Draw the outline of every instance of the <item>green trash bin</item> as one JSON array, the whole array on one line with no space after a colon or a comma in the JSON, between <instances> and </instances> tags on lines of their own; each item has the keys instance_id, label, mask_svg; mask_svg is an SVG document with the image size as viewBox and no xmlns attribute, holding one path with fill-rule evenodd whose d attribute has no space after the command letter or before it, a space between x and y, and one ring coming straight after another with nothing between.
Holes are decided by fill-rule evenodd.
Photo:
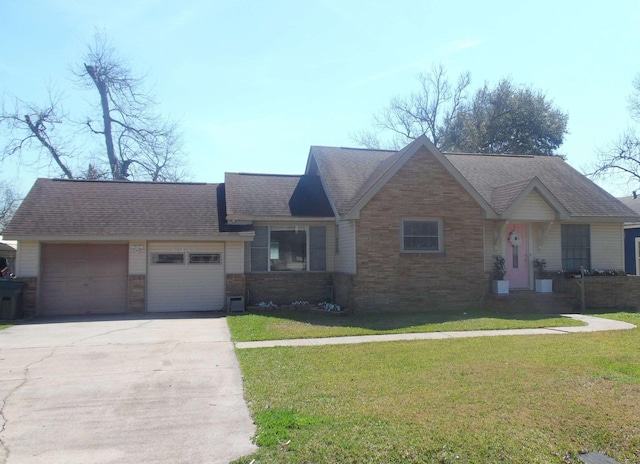
<instances>
[{"instance_id":1,"label":"green trash bin","mask_svg":"<svg viewBox=\"0 0 640 464\"><path fill-rule=\"evenodd\" d=\"M23 316L22 298L24 287L24 282L13 280L0 280L0 308L1 312L0 319L9 320L22 318Z\"/></svg>"}]
</instances>

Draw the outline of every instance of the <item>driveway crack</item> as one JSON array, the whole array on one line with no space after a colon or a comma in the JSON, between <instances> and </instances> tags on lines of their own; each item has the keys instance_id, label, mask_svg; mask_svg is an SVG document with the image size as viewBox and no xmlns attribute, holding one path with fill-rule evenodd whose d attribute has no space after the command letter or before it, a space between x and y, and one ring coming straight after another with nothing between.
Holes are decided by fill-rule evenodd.
<instances>
[{"instance_id":1,"label":"driveway crack","mask_svg":"<svg viewBox=\"0 0 640 464\"><path fill-rule=\"evenodd\" d=\"M78 340L77 340L70 344L70 346L74 346L79 343L95 338L119 332L140 328L146 325L151 323L153 321L144 321L137 325L129 327L115 329L103 332Z\"/></svg>"},{"instance_id":2,"label":"driveway crack","mask_svg":"<svg viewBox=\"0 0 640 464\"><path fill-rule=\"evenodd\" d=\"M9 422L5 415L5 408L11 396L24 386L28 381L29 370L35 365L44 361L54 355L56 348L52 348L50 352L39 359L30 363L23 368L23 379L19 384L9 391L7 395L0 401L0 463L4 464L8 460L10 453L10 449L3 438L7 423Z\"/></svg>"}]
</instances>

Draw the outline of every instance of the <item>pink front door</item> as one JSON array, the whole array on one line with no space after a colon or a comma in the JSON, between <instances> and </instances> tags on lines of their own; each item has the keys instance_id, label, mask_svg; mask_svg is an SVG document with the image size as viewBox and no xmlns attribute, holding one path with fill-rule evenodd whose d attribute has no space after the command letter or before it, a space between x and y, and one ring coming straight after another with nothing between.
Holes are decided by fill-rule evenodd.
<instances>
[{"instance_id":1,"label":"pink front door","mask_svg":"<svg viewBox=\"0 0 640 464\"><path fill-rule=\"evenodd\" d=\"M508 224L506 230L506 267L507 273L506 277L509 281L509 285L510 289L530 289L529 279L528 252L527 228L525 224Z\"/></svg>"}]
</instances>

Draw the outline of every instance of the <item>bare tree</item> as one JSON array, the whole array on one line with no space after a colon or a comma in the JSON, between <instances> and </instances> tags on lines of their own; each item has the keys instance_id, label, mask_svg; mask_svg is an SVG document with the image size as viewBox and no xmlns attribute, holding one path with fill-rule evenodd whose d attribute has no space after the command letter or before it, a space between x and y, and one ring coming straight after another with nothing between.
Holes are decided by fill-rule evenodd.
<instances>
[{"instance_id":1,"label":"bare tree","mask_svg":"<svg viewBox=\"0 0 640 464\"><path fill-rule=\"evenodd\" d=\"M640 136L636 127L632 126L623 133L616 141L609 144L606 148L599 150L597 160L592 170L589 174L592 178L599 179L624 178L628 184L632 184L632 189L640 183ZM635 76L633 83L633 91L629 98L629 104L628 108L632 119L636 124L640 123L640 73Z\"/></svg>"},{"instance_id":2,"label":"bare tree","mask_svg":"<svg viewBox=\"0 0 640 464\"><path fill-rule=\"evenodd\" d=\"M420 90L405 97L396 97L392 99L389 105L373 117L373 130L365 130L351 136L355 142L369 148L380 148L380 133L391 133L391 139L387 144L397 149L423 134L427 135L436 146L440 145L441 137L445 129L463 105L466 99L466 90L471 83L470 73L466 72L460 75L455 84L450 81L446 71L442 65L434 65L429 73L420 73L417 78L420 84Z\"/></svg>"},{"instance_id":3,"label":"bare tree","mask_svg":"<svg viewBox=\"0 0 640 464\"><path fill-rule=\"evenodd\" d=\"M35 150L51 159L66 178L105 179L105 172L113 180L135 179L158 181L178 181L187 177L182 143L182 136L176 123L162 118L155 113L155 103L150 93L144 89L142 79L134 77L130 69L109 44L104 34L97 31L80 68L74 72L82 88L92 91L98 97L94 115L81 120L68 118L63 114L59 100L51 97L48 105L41 107L16 99L15 109L7 110L4 104L0 116L0 125L9 131L10 136L2 151L0 161ZM84 143L83 150L74 149L68 139L52 136L60 133L60 124L64 121L66 126L81 127L97 138L100 150ZM69 165L73 161L76 167Z\"/></svg>"},{"instance_id":4,"label":"bare tree","mask_svg":"<svg viewBox=\"0 0 640 464\"><path fill-rule=\"evenodd\" d=\"M0 117L0 125L4 125L8 130L8 140L1 152L0 161L4 162L7 159L19 155L24 151L35 150L38 154L38 162L43 154L53 160L66 178L73 179L74 177L66 162L67 156L63 147L65 143L56 137L58 127L66 117L62 113L59 101L50 90L48 104L41 107L15 98L14 108L8 110L3 101Z\"/></svg>"},{"instance_id":5,"label":"bare tree","mask_svg":"<svg viewBox=\"0 0 640 464\"><path fill-rule=\"evenodd\" d=\"M0 182L0 234L8 223L16 210L21 200L18 194L11 185L4 182Z\"/></svg>"}]
</instances>

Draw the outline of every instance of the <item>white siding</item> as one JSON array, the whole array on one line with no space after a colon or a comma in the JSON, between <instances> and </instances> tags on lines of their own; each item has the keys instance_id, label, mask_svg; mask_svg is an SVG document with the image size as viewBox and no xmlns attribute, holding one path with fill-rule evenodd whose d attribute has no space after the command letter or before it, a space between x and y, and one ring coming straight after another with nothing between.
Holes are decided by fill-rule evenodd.
<instances>
[{"instance_id":1,"label":"white siding","mask_svg":"<svg viewBox=\"0 0 640 464\"><path fill-rule=\"evenodd\" d=\"M492 270L493 260L493 255L502 254L500 240L496 244L495 240L494 233L499 230L499 225L498 225L491 221L485 221L484 228L484 266L485 272L489 272Z\"/></svg>"},{"instance_id":2,"label":"white siding","mask_svg":"<svg viewBox=\"0 0 640 464\"><path fill-rule=\"evenodd\" d=\"M513 221L551 221L555 219L555 213L538 193L534 190L532 190L527 197L525 197L510 218Z\"/></svg>"},{"instance_id":3,"label":"white siding","mask_svg":"<svg viewBox=\"0 0 640 464\"><path fill-rule=\"evenodd\" d=\"M326 225L326 242L327 240L326 249L326 270L330 272L334 271L335 265L335 242L336 244L335 235L335 224Z\"/></svg>"},{"instance_id":4,"label":"white siding","mask_svg":"<svg viewBox=\"0 0 640 464\"><path fill-rule=\"evenodd\" d=\"M532 241L533 245L530 254L530 261L537 259L544 259L547 264L547 270L552 271L562 270L561 230L560 223L555 223L550 226L547 223L531 224Z\"/></svg>"},{"instance_id":5,"label":"white siding","mask_svg":"<svg viewBox=\"0 0 640 464\"><path fill-rule=\"evenodd\" d=\"M143 241L142 241L129 242L129 275L146 275L146 270L147 244Z\"/></svg>"},{"instance_id":6,"label":"white siding","mask_svg":"<svg viewBox=\"0 0 640 464\"><path fill-rule=\"evenodd\" d=\"M39 242L35 241L19 241L18 243L16 259L16 275L20 277L37 277L39 274Z\"/></svg>"},{"instance_id":7,"label":"white siding","mask_svg":"<svg viewBox=\"0 0 640 464\"><path fill-rule=\"evenodd\" d=\"M597 223L591 225L591 267L594 269L624 269L624 258L623 254L624 244L624 235L623 224L619 223Z\"/></svg>"},{"instance_id":8,"label":"white siding","mask_svg":"<svg viewBox=\"0 0 640 464\"><path fill-rule=\"evenodd\" d=\"M338 242L339 252L335 254L335 263L334 267L335 271L340 272L354 274L356 273L356 229L355 220L351 220L347 221L338 221Z\"/></svg>"},{"instance_id":9,"label":"white siding","mask_svg":"<svg viewBox=\"0 0 640 464\"><path fill-rule=\"evenodd\" d=\"M226 257L224 251L224 242L149 242L148 247L147 308L148 312L189 311L197 311L220 310L225 306L225 278L224 265ZM151 255L155 252L185 252L185 264L151 264ZM221 264L188 264L188 252L205 253L221 253Z\"/></svg>"},{"instance_id":10,"label":"white siding","mask_svg":"<svg viewBox=\"0 0 640 464\"><path fill-rule=\"evenodd\" d=\"M227 274L240 274L244 273L244 254L245 246L244 242L225 242L225 269Z\"/></svg>"}]
</instances>

